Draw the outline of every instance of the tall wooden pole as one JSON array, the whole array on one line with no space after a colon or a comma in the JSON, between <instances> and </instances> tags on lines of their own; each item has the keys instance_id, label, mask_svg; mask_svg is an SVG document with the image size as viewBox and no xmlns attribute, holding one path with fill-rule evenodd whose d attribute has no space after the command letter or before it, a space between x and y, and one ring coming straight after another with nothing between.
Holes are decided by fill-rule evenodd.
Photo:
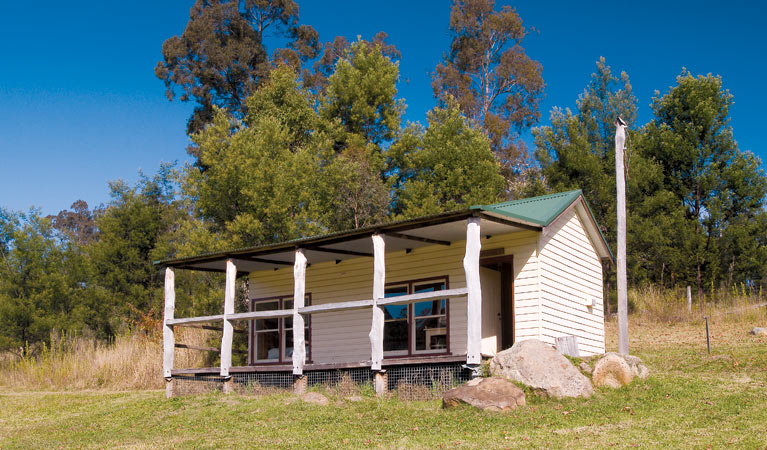
<instances>
[{"instance_id":1,"label":"tall wooden pole","mask_svg":"<svg viewBox=\"0 0 767 450\"><path fill-rule=\"evenodd\" d=\"M626 208L625 191L624 152L626 137L626 124L619 116L616 120L615 149L617 200L616 206L617 212L617 290L618 312L618 349L620 354L629 355L628 334L627 301L626 244Z\"/></svg>"}]
</instances>

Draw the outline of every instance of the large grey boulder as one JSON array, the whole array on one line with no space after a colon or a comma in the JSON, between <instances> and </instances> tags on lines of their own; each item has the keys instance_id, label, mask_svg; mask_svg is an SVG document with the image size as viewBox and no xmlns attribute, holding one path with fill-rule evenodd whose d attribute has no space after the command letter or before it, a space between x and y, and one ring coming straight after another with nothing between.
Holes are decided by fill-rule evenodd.
<instances>
[{"instance_id":1,"label":"large grey boulder","mask_svg":"<svg viewBox=\"0 0 767 450\"><path fill-rule=\"evenodd\" d=\"M488 378L477 378L463 385L443 393L443 408L451 408L461 404L467 404L483 410L507 412L525 404L525 396L523 391L511 382L499 377L492 377Z\"/></svg>"},{"instance_id":2,"label":"large grey boulder","mask_svg":"<svg viewBox=\"0 0 767 450\"><path fill-rule=\"evenodd\" d=\"M534 339L516 342L511 348L498 353L490 362L490 373L495 376L499 376L522 383L533 388L537 393L557 398L568 397L590 397L593 393L593 387L589 379L573 366L571 362L551 346Z\"/></svg>"},{"instance_id":3,"label":"large grey boulder","mask_svg":"<svg viewBox=\"0 0 767 450\"><path fill-rule=\"evenodd\" d=\"M748 333L750 334L758 336L767 336L767 328L759 327L755 327Z\"/></svg>"},{"instance_id":4,"label":"large grey boulder","mask_svg":"<svg viewBox=\"0 0 767 450\"><path fill-rule=\"evenodd\" d=\"M592 375L593 384L600 387L604 386L614 388L618 388L626 385L632 382L635 377L645 379L649 377L649 369L642 363L641 359L635 356L618 354L613 352L608 352L596 362Z\"/></svg>"}]
</instances>

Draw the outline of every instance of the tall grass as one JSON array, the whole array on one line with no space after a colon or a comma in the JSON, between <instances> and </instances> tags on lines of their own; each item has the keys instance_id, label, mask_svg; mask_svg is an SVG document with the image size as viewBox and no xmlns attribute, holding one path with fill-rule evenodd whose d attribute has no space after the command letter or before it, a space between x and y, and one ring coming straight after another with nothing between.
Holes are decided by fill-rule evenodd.
<instances>
[{"instance_id":1,"label":"tall grass","mask_svg":"<svg viewBox=\"0 0 767 450\"><path fill-rule=\"evenodd\" d=\"M721 322L767 322L767 298L760 292L750 292L743 286L737 286L727 290L722 289L699 299L694 289L692 295L692 306L689 310L686 289L661 288L650 285L628 290L628 298L634 318L640 321L667 323L701 321L704 317Z\"/></svg>"},{"instance_id":2,"label":"tall grass","mask_svg":"<svg viewBox=\"0 0 767 450\"><path fill-rule=\"evenodd\" d=\"M129 335L121 335L108 342L99 341L80 336L65 336L51 335L51 346L45 346L33 357L13 357L7 354L0 358L0 386L10 389L37 390L41 389L62 390L103 389L113 390L156 389L163 388L162 367L162 337L157 333L137 333ZM206 355L198 351L176 349L175 367L202 367ZM209 332L197 329L181 329L176 332L180 341L194 345L205 345Z\"/></svg>"}]
</instances>

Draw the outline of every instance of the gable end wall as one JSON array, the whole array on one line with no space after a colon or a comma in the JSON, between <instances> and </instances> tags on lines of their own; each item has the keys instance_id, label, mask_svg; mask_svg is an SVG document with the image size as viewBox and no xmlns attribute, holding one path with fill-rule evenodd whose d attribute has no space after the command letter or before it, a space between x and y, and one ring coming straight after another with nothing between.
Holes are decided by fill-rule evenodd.
<instances>
[{"instance_id":1,"label":"gable end wall","mask_svg":"<svg viewBox=\"0 0 767 450\"><path fill-rule=\"evenodd\" d=\"M604 329L602 265L594 247L574 207L548 226L541 238L540 265L541 306L541 339L545 342L553 345L557 336L573 335L577 337L580 353L584 356L604 353L605 349ZM595 300L595 306L587 307L584 302Z\"/></svg>"}]
</instances>

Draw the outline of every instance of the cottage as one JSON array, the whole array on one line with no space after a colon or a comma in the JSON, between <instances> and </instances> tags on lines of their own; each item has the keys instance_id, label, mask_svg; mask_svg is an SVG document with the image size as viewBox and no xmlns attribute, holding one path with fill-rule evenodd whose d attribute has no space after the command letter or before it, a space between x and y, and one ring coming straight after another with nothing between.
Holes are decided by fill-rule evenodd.
<instances>
[{"instance_id":1,"label":"cottage","mask_svg":"<svg viewBox=\"0 0 767 450\"><path fill-rule=\"evenodd\" d=\"M264 246L158 262L165 267L164 375L168 381L193 374L218 376L223 381L240 374L281 377L311 382L313 373L353 369L375 383L378 391L386 389L386 374L401 366L418 370L432 366L453 367L458 371L475 370L484 359L520 340L536 338L553 345L557 337L574 336L582 355L604 354L603 277L601 260L613 257L580 190L489 205L473 206L464 210ZM219 271L227 273L223 315L177 319L174 315L174 269ZM177 369L173 366L175 327L214 322L224 325L219 368ZM233 324L244 320L248 326L247 366L232 367ZM235 312L235 277L249 276L248 312Z\"/></svg>"}]
</instances>

